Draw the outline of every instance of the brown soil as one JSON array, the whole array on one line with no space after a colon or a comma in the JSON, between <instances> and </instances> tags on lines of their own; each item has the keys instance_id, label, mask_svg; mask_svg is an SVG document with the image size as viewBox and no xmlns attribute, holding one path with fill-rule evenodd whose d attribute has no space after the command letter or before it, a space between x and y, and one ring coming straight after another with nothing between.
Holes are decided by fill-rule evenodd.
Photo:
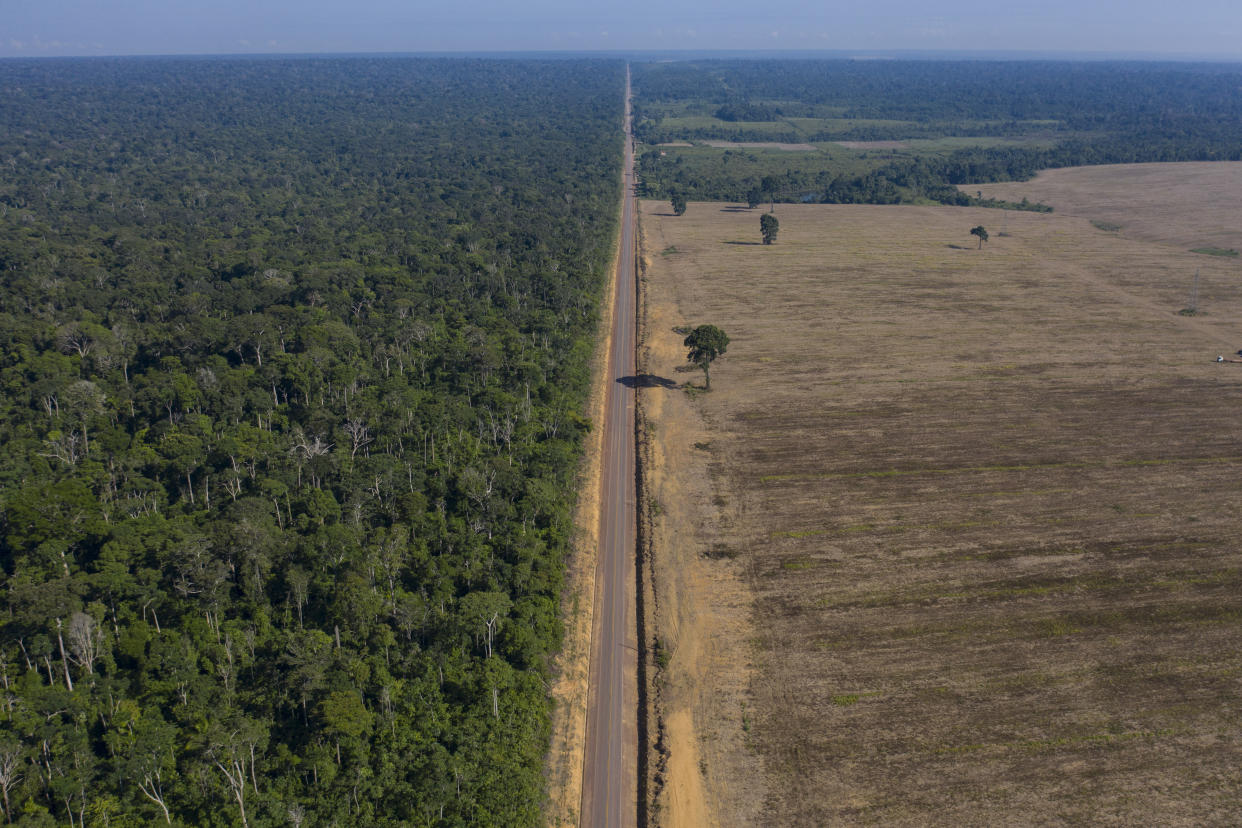
<instances>
[{"instance_id":1,"label":"brown soil","mask_svg":"<svg viewBox=\"0 0 1242 828\"><path fill-rule=\"evenodd\" d=\"M736 519L735 510L715 493L709 469L708 430L682 386L693 377L679 370L685 360L681 337L669 332L687 323L675 306L667 283L643 279L639 372L644 378L640 404L640 428L644 454L644 510L656 552L651 563L649 614L657 655L651 694L663 756L653 764L651 824L667 826L731 826L740 812L757 816L753 790L737 788L737 778L758 779L760 767L755 757L747 753L740 725L745 714L751 664L729 644L743 640L748 631L749 599L737 565L706 560L723 529ZM643 273L651 266L645 237Z\"/></svg>"},{"instance_id":2,"label":"brown soil","mask_svg":"<svg viewBox=\"0 0 1242 828\"><path fill-rule=\"evenodd\" d=\"M775 246L759 245L758 215L701 203L675 219L646 202L643 220L650 261L649 373L701 385L701 375L676 371L685 355L673 326L713 323L733 338L728 353L714 366L712 393L650 389L660 516L655 551L662 603L656 624L673 653L662 679L670 755L663 825L1229 824L1236 820L1242 756L1242 607L1242 474L1242 368L1212 361L1241 347L1242 285L1234 262L1102 232L1080 217L1007 212L1003 237L995 210L777 205L780 235ZM1200 267L1199 316L1181 316L1195 269ZM980 251L967 230L982 223L994 232Z\"/></svg>"}]
</instances>

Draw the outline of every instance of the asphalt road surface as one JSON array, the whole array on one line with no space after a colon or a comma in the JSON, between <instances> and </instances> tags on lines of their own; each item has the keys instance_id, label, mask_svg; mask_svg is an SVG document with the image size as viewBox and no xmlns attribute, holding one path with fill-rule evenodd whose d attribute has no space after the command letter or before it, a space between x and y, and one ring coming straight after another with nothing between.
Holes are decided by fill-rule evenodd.
<instances>
[{"instance_id":1,"label":"asphalt road surface","mask_svg":"<svg viewBox=\"0 0 1242 828\"><path fill-rule=\"evenodd\" d=\"M620 380L635 376L635 211L633 142L631 128L629 71L627 66L625 133L624 199L608 377L599 533L582 804L580 825L586 828L635 827L637 819L637 634L634 611L636 546L634 414L634 388Z\"/></svg>"}]
</instances>

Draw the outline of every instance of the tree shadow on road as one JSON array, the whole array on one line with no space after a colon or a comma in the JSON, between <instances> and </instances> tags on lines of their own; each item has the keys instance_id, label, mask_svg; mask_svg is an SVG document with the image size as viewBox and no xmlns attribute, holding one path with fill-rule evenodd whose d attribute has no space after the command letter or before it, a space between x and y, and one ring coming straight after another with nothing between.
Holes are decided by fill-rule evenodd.
<instances>
[{"instance_id":1,"label":"tree shadow on road","mask_svg":"<svg viewBox=\"0 0 1242 828\"><path fill-rule=\"evenodd\" d=\"M655 375L647 374L641 374L634 376L619 377L616 381L628 388L633 388L637 389L646 388L662 388L672 390L680 387L676 381Z\"/></svg>"}]
</instances>

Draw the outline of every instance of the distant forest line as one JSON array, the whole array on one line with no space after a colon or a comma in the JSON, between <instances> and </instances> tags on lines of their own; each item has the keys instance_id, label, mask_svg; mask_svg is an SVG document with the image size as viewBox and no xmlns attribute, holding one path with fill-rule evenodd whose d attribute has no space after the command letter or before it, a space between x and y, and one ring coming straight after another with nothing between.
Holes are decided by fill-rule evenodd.
<instances>
[{"instance_id":1,"label":"distant forest line","mask_svg":"<svg viewBox=\"0 0 1242 828\"><path fill-rule=\"evenodd\" d=\"M689 198L743 201L756 190L766 199L850 203L911 203L980 204L956 185L1028 179L1041 169L1098 164L1174 161L1242 160L1242 67L1235 64L1013 61L720 61L644 64L635 73L637 135L648 144L711 140L746 142L915 142L904 146L853 147L825 146L814 157L797 159L748 149L650 148L640 156L640 175L647 195L663 198L677 192Z\"/></svg>"}]
</instances>

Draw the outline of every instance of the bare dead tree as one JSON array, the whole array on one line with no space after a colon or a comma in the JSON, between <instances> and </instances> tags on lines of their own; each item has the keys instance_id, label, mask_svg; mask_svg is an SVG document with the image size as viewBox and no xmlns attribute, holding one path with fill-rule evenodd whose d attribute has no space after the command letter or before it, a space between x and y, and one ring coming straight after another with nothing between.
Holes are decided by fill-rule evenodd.
<instances>
[{"instance_id":1,"label":"bare dead tree","mask_svg":"<svg viewBox=\"0 0 1242 828\"><path fill-rule=\"evenodd\" d=\"M138 772L136 780L139 790L148 798L157 804L163 812L167 824L172 824L170 813L162 787L162 769L161 764L162 758L157 754L151 754L142 764L141 770Z\"/></svg>"},{"instance_id":2,"label":"bare dead tree","mask_svg":"<svg viewBox=\"0 0 1242 828\"><path fill-rule=\"evenodd\" d=\"M373 442L373 438L370 437L368 426L359 419L351 419L345 423L343 428L351 441L351 460L355 457L358 452Z\"/></svg>"},{"instance_id":3,"label":"bare dead tree","mask_svg":"<svg viewBox=\"0 0 1242 828\"><path fill-rule=\"evenodd\" d=\"M102 630L91 615L81 612L75 612L70 617L66 632L70 651L74 662L85 669L88 675L94 675L94 663L99 659L104 642Z\"/></svg>"},{"instance_id":4,"label":"bare dead tree","mask_svg":"<svg viewBox=\"0 0 1242 828\"><path fill-rule=\"evenodd\" d=\"M255 770L256 756L260 735L252 722L243 725L242 729L223 734L219 733L209 741L208 757L223 776L238 805L243 828L248 828L249 823L245 808L246 787L248 782L254 787L254 792L258 794Z\"/></svg>"},{"instance_id":5,"label":"bare dead tree","mask_svg":"<svg viewBox=\"0 0 1242 828\"><path fill-rule=\"evenodd\" d=\"M23 778L21 771L22 759L20 746L14 742L1 742L0 747L0 791L6 822L11 822L12 816L9 793Z\"/></svg>"},{"instance_id":6,"label":"bare dead tree","mask_svg":"<svg viewBox=\"0 0 1242 828\"><path fill-rule=\"evenodd\" d=\"M69 467L76 466L83 456L82 436L75 432L55 432L55 437L44 441L48 451L40 453L40 456L59 460Z\"/></svg>"},{"instance_id":7,"label":"bare dead tree","mask_svg":"<svg viewBox=\"0 0 1242 828\"><path fill-rule=\"evenodd\" d=\"M313 434L313 439L305 434L301 429L295 428L293 432L293 445L290 451L298 462L298 485L301 486L301 475L303 466L311 460L329 453L334 445L330 443L325 443L321 437Z\"/></svg>"},{"instance_id":8,"label":"bare dead tree","mask_svg":"<svg viewBox=\"0 0 1242 828\"><path fill-rule=\"evenodd\" d=\"M65 353L76 352L80 357L84 357L92 351L95 345L95 340L76 323L69 323L60 327L55 334L58 347Z\"/></svg>"}]
</instances>

